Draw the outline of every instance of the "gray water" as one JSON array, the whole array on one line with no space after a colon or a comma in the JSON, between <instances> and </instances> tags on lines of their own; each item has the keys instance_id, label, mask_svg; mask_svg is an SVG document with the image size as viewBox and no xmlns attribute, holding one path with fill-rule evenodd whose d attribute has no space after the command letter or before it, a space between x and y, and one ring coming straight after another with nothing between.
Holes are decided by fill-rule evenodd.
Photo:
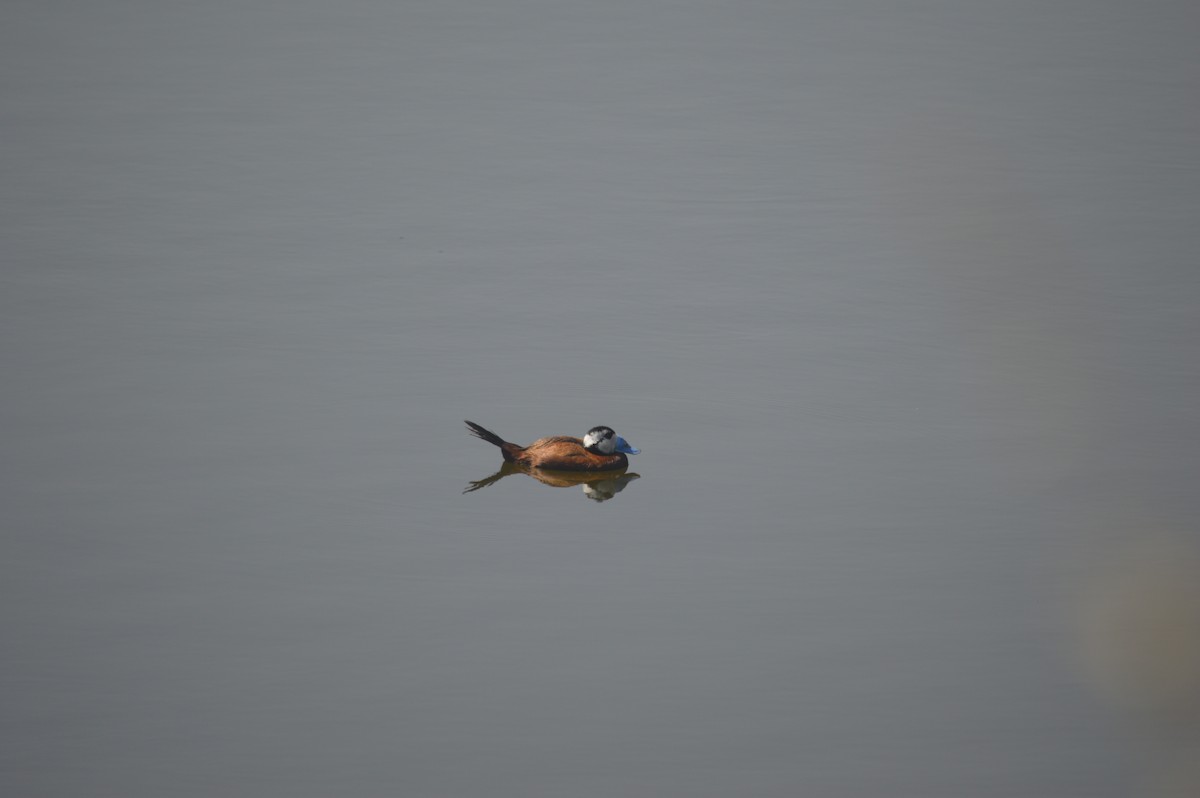
<instances>
[{"instance_id":1,"label":"gray water","mask_svg":"<svg viewBox=\"0 0 1200 798\"><path fill-rule=\"evenodd\" d=\"M1105 796L1195 794L1200 744L1200 356L1200 15L1186 3L754 2L111 2L9 3L0 35L2 471L0 792L7 796ZM641 449L621 490L546 485L520 473L464 494L501 465L498 450L465 434L469 418L518 443L607 423Z\"/></svg>"}]
</instances>

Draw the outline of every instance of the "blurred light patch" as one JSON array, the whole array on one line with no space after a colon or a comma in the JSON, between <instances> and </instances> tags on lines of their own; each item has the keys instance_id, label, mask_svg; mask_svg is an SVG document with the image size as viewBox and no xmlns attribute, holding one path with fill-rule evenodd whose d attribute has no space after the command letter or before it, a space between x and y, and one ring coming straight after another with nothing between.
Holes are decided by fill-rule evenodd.
<instances>
[{"instance_id":1,"label":"blurred light patch","mask_svg":"<svg viewBox=\"0 0 1200 798\"><path fill-rule=\"evenodd\" d=\"M1095 569L1079 593L1078 624L1081 661L1088 681L1107 702L1128 713L1149 749L1148 773L1136 794L1155 798L1200 797L1200 550L1177 538L1152 536L1109 556Z\"/></svg>"},{"instance_id":2,"label":"blurred light patch","mask_svg":"<svg viewBox=\"0 0 1200 798\"><path fill-rule=\"evenodd\" d=\"M1102 695L1121 707L1148 712L1161 719L1192 720L1200 719L1200 557L1195 548L1168 538L1158 538L1137 543L1100 566L1082 592L1080 627L1083 660L1089 679Z\"/></svg>"}]
</instances>

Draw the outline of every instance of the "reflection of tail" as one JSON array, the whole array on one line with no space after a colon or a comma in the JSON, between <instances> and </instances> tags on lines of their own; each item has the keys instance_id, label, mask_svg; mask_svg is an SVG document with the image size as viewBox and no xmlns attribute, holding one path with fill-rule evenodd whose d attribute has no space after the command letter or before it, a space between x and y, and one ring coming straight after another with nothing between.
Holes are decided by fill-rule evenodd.
<instances>
[{"instance_id":1,"label":"reflection of tail","mask_svg":"<svg viewBox=\"0 0 1200 798\"><path fill-rule=\"evenodd\" d=\"M477 481L470 482L466 488L461 493L473 492L493 484L508 474L501 471L485 479Z\"/></svg>"},{"instance_id":2,"label":"reflection of tail","mask_svg":"<svg viewBox=\"0 0 1200 798\"><path fill-rule=\"evenodd\" d=\"M522 447L516 445L505 441L496 434L473 422L465 420L471 434L480 439L490 443L500 448L505 461L512 462L516 457L522 451Z\"/></svg>"},{"instance_id":3,"label":"reflection of tail","mask_svg":"<svg viewBox=\"0 0 1200 798\"><path fill-rule=\"evenodd\" d=\"M467 487L463 490L463 493L473 492L496 483L501 479L512 474L525 472L525 469L513 463L506 462L499 471L481 480L470 482Z\"/></svg>"}]
</instances>

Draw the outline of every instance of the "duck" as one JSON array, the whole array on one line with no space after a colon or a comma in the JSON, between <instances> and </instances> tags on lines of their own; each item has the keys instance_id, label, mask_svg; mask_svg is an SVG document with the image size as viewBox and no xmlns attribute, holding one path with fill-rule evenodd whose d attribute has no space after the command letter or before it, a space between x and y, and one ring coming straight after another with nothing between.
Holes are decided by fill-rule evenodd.
<instances>
[{"instance_id":1,"label":"duck","mask_svg":"<svg viewBox=\"0 0 1200 798\"><path fill-rule=\"evenodd\" d=\"M628 468L628 455L639 454L640 450L631 446L609 426L596 426L590 429L582 439L568 436L553 436L541 438L524 447L504 440L494 433L476 423L465 420L469 433L478 438L499 447L505 462L542 469L562 471L608 471Z\"/></svg>"}]
</instances>

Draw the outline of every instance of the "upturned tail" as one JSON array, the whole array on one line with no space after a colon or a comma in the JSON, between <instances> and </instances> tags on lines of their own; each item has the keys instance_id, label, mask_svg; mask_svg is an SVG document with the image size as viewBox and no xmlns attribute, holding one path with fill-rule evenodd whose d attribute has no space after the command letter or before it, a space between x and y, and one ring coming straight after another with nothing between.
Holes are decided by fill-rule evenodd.
<instances>
[{"instance_id":1,"label":"upturned tail","mask_svg":"<svg viewBox=\"0 0 1200 798\"><path fill-rule=\"evenodd\" d=\"M514 444L505 441L496 434L477 424L468 420L464 420L469 429L470 434L480 439L490 443L500 448L503 456L506 461L512 462L522 450L522 448Z\"/></svg>"}]
</instances>

